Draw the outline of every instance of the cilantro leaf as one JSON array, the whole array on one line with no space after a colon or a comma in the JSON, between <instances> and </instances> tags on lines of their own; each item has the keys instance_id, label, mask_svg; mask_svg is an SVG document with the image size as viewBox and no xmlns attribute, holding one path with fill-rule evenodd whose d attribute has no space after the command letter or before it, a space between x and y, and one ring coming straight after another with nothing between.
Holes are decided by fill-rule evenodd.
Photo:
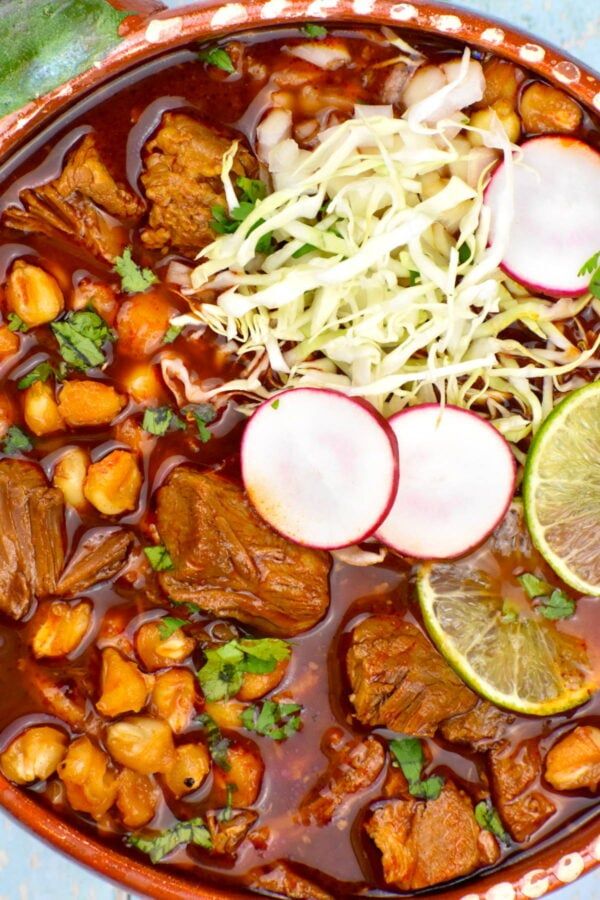
<instances>
[{"instance_id":1,"label":"cilantro leaf","mask_svg":"<svg viewBox=\"0 0 600 900\"><path fill-rule=\"evenodd\" d=\"M21 452L27 452L33 449L33 445L27 434L17 426L10 426L7 431L1 446L2 452L8 455L14 455Z\"/></svg>"},{"instance_id":2,"label":"cilantro leaf","mask_svg":"<svg viewBox=\"0 0 600 900\"><path fill-rule=\"evenodd\" d=\"M500 839L503 843L508 844L509 839L498 813L494 807L489 803L485 801L480 801L475 807L474 812L476 820L481 828L490 832Z\"/></svg>"},{"instance_id":3,"label":"cilantro leaf","mask_svg":"<svg viewBox=\"0 0 600 900\"><path fill-rule=\"evenodd\" d=\"M159 572L173 569L174 565L171 557L164 545L158 545L144 548L144 552L154 570Z\"/></svg>"},{"instance_id":4,"label":"cilantro leaf","mask_svg":"<svg viewBox=\"0 0 600 900\"><path fill-rule=\"evenodd\" d=\"M600 299L600 251L599 251L585 262L578 274L580 276L590 274L591 278L588 287L589 292L597 299Z\"/></svg>"},{"instance_id":5,"label":"cilantro leaf","mask_svg":"<svg viewBox=\"0 0 600 900\"><path fill-rule=\"evenodd\" d=\"M161 642L168 640L179 628L189 624L187 620L180 619L175 617L166 616L158 621L158 629Z\"/></svg>"},{"instance_id":6,"label":"cilantro leaf","mask_svg":"<svg viewBox=\"0 0 600 900\"><path fill-rule=\"evenodd\" d=\"M105 0L62 0L56 3L45 0L3 0L0 22L0 117L57 87L95 64L120 42L119 27L123 19L132 13L116 9Z\"/></svg>"},{"instance_id":7,"label":"cilantro leaf","mask_svg":"<svg viewBox=\"0 0 600 900\"><path fill-rule=\"evenodd\" d=\"M185 822L178 822L170 828L151 837L135 834L128 835L126 839L127 844L145 853L149 856L152 863L157 863L178 847L182 845L193 844L206 849L212 849L212 842L209 831L202 818L198 817Z\"/></svg>"},{"instance_id":8,"label":"cilantro leaf","mask_svg":"<svg viewBox=\"0 0 600 900\"><path fill-rule=\"evenodd\" d=\"M396 767L400 767L407 781L411 784L420 780L421 772L424 762L424 756L421 741L416 738L407 738L399 740L392 740L389 744L389 746L394 758L393 763Z\"/></svg>"},{"instance_id":9,"label":"cilantro leaf","mask_svg":"<svg viewBox=\"0 0 600 900\"><path fill-rule=\"evenodd\" d=\"M164 336L163 340L163 344L169 344L173 343L183 330L183 326L177 326L171 324L167 330Z\"/></svg>"},{"instance_id":10,"label":"cilantro leaf","mask_svg":"<svg viewBox=\"0 0 600 900\"><path fill-rule=\"evenodd\" d=\"M420 283L421 277L419 271L409 270L409 286L415 286Z\"/></svg>"},{"instance_id":11,"label":"cilantro leaf","mask_svg":"<svg viewBox=\"0 0 600 900\"><path fill-rule=\"evenodd\" d=\"M17 388L22 391L37 382L46 382L53 374L53 369L51 364L47 361L42 361L31 370L24 376L17 381Z\"/></svg>"},{"instance_id":12,"label":"cilantro leaf","mask_svg":"<svg viewBox=\"0 0 600 900\"><path fill-rule=\"evenodd\" d=\"M428 800L434 800L438 798L444 786L444 779L439 776L432 776L427 779L409 784L409 793L416 798Z\"/></svg>"},{"instance_id":13,"label":"cilantro leaf","mask_svg":"<svg viewBox=\"0 0 600 900\"><path fill-rule=\"evenodd\" d=\"M464 242L457 248L458 252L459 264L461 265L467 262L472 256L472 250L466 242Z\"/></svg>"},{"instance_id":14,"label":"cilantro leaf","mask_svg":"<svg viewBox=\"0 0 600 900\"><path fill-rule=\"evenodd\" d=\"M106 343L115 339L114 334L102 317L92 310L83 310L69 313L61 320L52 323L51 327L59 345L59 349L64 361L69 367L82 371L103 365L106 361L106 356L103 348Z\"/></svg>"},{"instance_id":15,"label":"cilantro leaf","mask_svg":"<svg viewBox=\"0 0 600 900\"><path fill-rule=\"evenodd\" d=\"M237 789L237 785L229 781L226 785L226 802L225 807L220 810L217 815L217 820L220 822L226 822L231 820L233 811L233 795Z\"/></svg>"},{"instance_id":16,"label":"cilantro leaf","mask_svg":"<svg viewBox=\"0 0 600 900\"><path fill-rule=\"evenodd\" d=\"M212 437L212 433L206 426L215 420L217 413L213 406L207 403L202 403L198 404L190 404L182 408L182 412L187 416L185 417L195 422L200 439L202 443L208 442Z\"/></svg>"},{"instance_id":17,"label":"cilantro leaf","mask_svg":"<svg viewBox=\"0 0 600 900\"><path fill-rule=\"evenodd\" d=\"M289 644L282 640L273 638L255 639L232 640L215 648L205 649L206 662L198 672L198 677L206 699L212 701L226 699L237 694L242 687L244 673L268 674L276 668L278 662L289 658L290 652Z\"/></svg>"},{"instance_id":18,"label":"cilantro leaf","mask_svg":"<svg viewBox=\"0 0 600 900\"><path fill-rule=\"evenodd\" d=\"M216 205L211 208L212 219L209 226L218 234L230 234L235 232L239 226L255 208L256 204L265 198L267 190L266 184L259 180L240 176L235 183L241 192L238 205L230 213L221 205ZM269 253L273 248L273 238L272 233L267 233L257 240L256 249L258 253ZM263 224L265 220L261 218L250 228L250 233Z\"/></svg>"},{"instance_id":19,"label":"cilantro leaf","mask_svg":"<svg viewBox=\"0 0 600 900\"><path fill-rule=\"evenodd\" d=\"M7 326L9 331L14 332L18 332L25 333L29 331L29 327L16 313L10 312L7 317Z\"/></svg>"},{"instance_id":20,"label":"cilantro leaf","mask_svg":"<svg viewBox=\"0 0 600 900\"><path fill-rule=\"evenodd\" d=\"M217 766L227 773L231 768L228 758L228 750L231 743L229 739L224 737L220 729L212 717L208 713L204 713L197 717L196 722L203 730L206 736L209 752L213 760Z\"/></svg>"},{"instance_id":21,"label":"cilantro leaf","mask_svg":"<svg viewBox=\"0 0 600 900\"><path fill-rule=\"evenodd\" d=\"M230 218L226 208L218 204L211 207L212 218L209 224L213 231L218 234L227 234L234 233L239 226L239 223Z\"/></svg>"},{"instance_id":22,"label":"cilantro leaf","mask_svg":"<svg viewBox=\"0 0 600 900\"><path fill-rule=\"evenodd\" d=\"M198 54L199 59L230 74L236 71L235 67L228 53L223 48L215 47L200 50Z\"/></svg>"},{"instance_id":23,"label":"cilantro leaf","mask_svg":"<svg viewBox=\"0 0 600 900\"><path fill-rule=\"evenodd\" d=\"M178 418L171 408L167 406L151 408L146 409L144 415L142 423L142 428L149 433L158 436L164 436L171 427L178 429L184 428L184 424Z\"/></svg>"},{"instance_id":24,"label":"cilantro leaf","mask_svg":"<svg viewBox=\"0 0 600 900\"><path fill-rule=\"evenodd\" d=\"M263 181L246 177L239 177L236 182L237 186L242 192L242 197L251 204L255 204L257 200L262 200L266 197L267 187Z\"/></svg>"},{"instance_id":25,"label":"cilantro leaf","mask_svg":"<svg viewBox=\"0 0 600 900\"><path fill-rule=\"evenodd\" d=\"M244 710L241 716L242 725L247 729L274 740L285 740L300 729L302 722L301 718L302 706L298 704L268 700L250 706Z\"/></svg>"},{"instance_id":26,"label":"cilantro leaf","mask_svg":"<svg viewBox=\"0 0 600 900\"><path fill-rule=\"evenodd\" d=\"M160 281L150 268L142 268L133 260L131 247L127 247L121 256L115 259L114 271L120 276L122 291L126 293L140 293L145 291L152 285Z\"/></svg>"},{"instance_id":27,"label":"cilantro leaf","mask_svg":"<svg viewBox=\"0 0 600 900\"><path fill-rule=\"evenodd\" d=\"M576 611L576 603L566 595L564 591L554 588L547 582L530 573L525 573L518 578L520 582L530 599L539 601L537 609L544 617L550 620L557 620L571 617Z\"/></svg>"},{"instance_id":28,"label":"cilantro leaf","mask_svg":"<svg viewBox=\"0 0 600 900\"><path fill-rule=\"evenodd\" d=\"M325 37L328 33L326 28L323 26L311 23L301 26L300 31L308 37L311 38L317 38L317 39Z\"/></svg>"},{"instance_id":29,"label":"cilantro leaf","mask_svg":"<svg viewBox=\"0 0 600 900\"><path fill-rule=\"evenodd\" d=\"M393 765L401 768L402 772L408 783L409 794L417 798L427 800L434 800L438 798L444 785L444 779L439 776L431 776L426 779L421 780L421 773L425 761L421 741L416 738L405 738L403 739L390 741L389 747L393 757Z\"/></svg>"},{"instance_id":30,"label":"cilantro leaf","mask_svg":"<svg viewBox=\"0 0 600 900\"><path fill-rule=\"evenodd\" d=\"M555 589L549 597L542 598L540 603L539 610L546 619L552 620L556 620L568 618L574 615L576 609L576 605L574 601L566 596L562 590Z\"/></svg>"},{"instance_id":31,"label":"cilantro leaf","mask_svg":"<svg viewBox=\"0 0 600 900\"><path fill-rule=\"evenodd\" d=\"M542 596L549 595L552 590L552 586L547 582L530 573L525 573L517 577L519 581L530 599L535 599Z\"/></svg>"},{"instance_id":32,"label":"cilantro leaf","mask_svg":"<svg viewBox=\"0 0 600 900\"><path fill-rule=\"evenodd\" d=\"M504 601L502 608L502 612L501 619L503 623L513 623L519 621L519 613L508 601Z\"/></svg>"}]
</instances>

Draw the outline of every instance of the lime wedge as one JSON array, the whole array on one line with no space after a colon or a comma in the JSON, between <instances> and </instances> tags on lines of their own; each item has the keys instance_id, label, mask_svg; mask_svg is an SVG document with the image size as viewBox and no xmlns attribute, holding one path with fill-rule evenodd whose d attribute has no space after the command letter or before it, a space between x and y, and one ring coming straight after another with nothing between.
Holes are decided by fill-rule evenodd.
<instances>
[{"instance_id":1,"label":"lime wedge","mask_svg":"<svg viewBox=\"0 0 600 900\"><path fill-rule=\"evenodd\" d=\"M573 392L559 404L542 426L531 446L525 470L523 490L527 523L535 545L562 580L581 593L591 595L600 594L600 381Z\"/></svg>"},{"instance_id":2,"label":"lime wedge","mask_svg":"<svg viewBox=\"0 0 600 900\"><path fill-rule=\"evenodd\" d=\"M417 581L418 595L426 627L433 641L452 667L472 689L496 705L525 714L540 716L549 716L584 703L596 689L597 684L583 639L561 630L561 626L544 618L534 604L528 600L517 575L527 572L546 578L542 561L532 546L526 528L521 504L515 503L500 526L484 546L471 556L456 561L425 563L419 570Z\"/></svg>"}]
</instances>

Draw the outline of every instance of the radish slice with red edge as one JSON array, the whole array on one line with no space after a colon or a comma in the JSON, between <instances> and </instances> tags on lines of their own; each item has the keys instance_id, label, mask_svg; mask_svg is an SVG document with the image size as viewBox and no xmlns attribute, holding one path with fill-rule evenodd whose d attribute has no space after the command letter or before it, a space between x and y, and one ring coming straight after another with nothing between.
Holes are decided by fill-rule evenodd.
<instances>
[{"instance_id":1,"label":"radish slice with red edge","mask_svg":"<svg viewBox=\"0 0 600 900\"><path fill-rule=\"evenodd\" d=\"M262 404L251 417L244 432L241 450L242 477L248 497L261 517L277 531L294 542L321 549L336 549L359 543L373 533L388 514L396 494L398 482L398 452L393 432L384 419L367 403L331 390L314 388L295 388L281 393Z\"/></svg>"},{"instance_id":2,"label":"radish slice with red edge","mask_svg":"<svg viewBox=\"0 0 600 900\"><path fill-rule=\"evenodd\" d=\"M584 141L566 136L545 136L532 139L521 144L522 159L514 165L514 216L508 243L501 266L509 276L533 290L553 296L576 296L587 292L590 276L578 275L587 260L600 250L600 154ZM491 211L491 238L494 234L495 215L499 210L507 188L506 167L502 163L494 173L485 194L485 203Z\"/></svg>"},{"instance_id":3,"label":"radish slice with red edge","mask_svg":"<svg viewBox=\"0 0 600 900\"><path fill-rule=\"evenodd\" d=\"M427 404L400 412L388 420L397 438L402 470L399 487L391 512L375 535L384 544L406 556L425 559L448 559L463 555L483 541L504 517L514 494L516 474L515 460L507 443L494 427L474 413L456 407Z\"/></svg>"}]
</instances>

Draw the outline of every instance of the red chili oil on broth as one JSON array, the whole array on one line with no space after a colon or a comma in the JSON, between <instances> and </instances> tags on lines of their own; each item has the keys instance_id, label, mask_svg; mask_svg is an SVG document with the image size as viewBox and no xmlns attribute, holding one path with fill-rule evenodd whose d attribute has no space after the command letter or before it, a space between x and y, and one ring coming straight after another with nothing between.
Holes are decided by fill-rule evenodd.
<instances>
[{"instance_id":1,"label":"red chili oil on broth","mask_svg":"<svg viewBox=\"0 0 600 900\"><path fill-rule=\"evenodd\" d=\"M34 658L31 648L37 614L35 604L21 621L0 617L0 751L28 727L49 723L68 733L70 741L85 733L104 748L107 719L93 708L98 700L103 651L110 647L135 662L138 629L168 615L190 620L184 631L195 643L195 651L174 665L194 675L204 662L202 648L246 636L263 637L260 629L170 603L141 549L159 543L155 496L177 466L189 464L199 471L215 470L239 486L239 447L244 418L231 402L209 429L213 436L203 442L189 426L156 437L141 429L145 410L158 406L181 407L162 375L160 361L169 355L193 374L198 385L233 379L241 370L219 337L185 328L167 348L151 334L146 343L135 315L123 326L123 306L140 301L140 317L168 312L168 318L188 310L187 300L175 283L165 283L169 263L194 264L175 249L162 254L146 246L133 219L120 223L136 262L157 272L161 280L146 293L121 295L112 267L69 237L0 229L0 276L3 284L16 259L40 266L56 278L66 298L85 281L114 287L113 327L118 337L107 349L108 365L94 371L93 380L115 388L127 403L111 423L38 436L28 456L50 476L65 447L87 449L92 462L117 449L136 455L144 483L136 507L117 516L103 515L90 503L80 510L70 507L65 521L67 560L91 529L116 525L133 532L134 547L121 571L75 595L91 604L92 614L85 638L66 656ZM302 727L282 742L242 729L221 729L239 751L260 756L264 770L259 793L248 808L259 815L234 853L210 854L196 845L182 846L167 859L174 867L210 882L270 888L255 879L282 859L289 863L294 877L305 878L337 897L379 892L404 893L385 882L379 852L363 827L372 806L386 797L389 759L369 785L349 796L328 825L302 822L303 803L327 768L328 758L347 741L375 736L385 744L399 736L383 727L362 726L354 714L345 662L352 629L370 616L401 616L411 627L425 631L417 605L412 564L389 555L385 562L367 569L335 562L330 577L330 603L325 617L306 633L291 636L291 662L273 695L280 701L302 704ZM351 64L329 72L291 58L282 48L303 39L297 31L250 34L227 46L232 57L251 53L251 68L237 78L198 61L195 48L174 53L175 64L157 63L155 71L68 121L13 172L1 191L14 204L16 182L20 191L57 178L77 139L59 161L50 151L85 124L112 176L121 182L141 171L144 146L159 126L164 111L175 111L220 127L258 122L261 104L255 100L270 80L277 80L282 102L322 125L332 116L349 116L355 103L379 103L386 63L397 53L374 35L344 28L332 32L347 41ZM426 773L449 779L475 803L490 796L489 752L443 738L424 737ZM557 810L526 840L499 846L498 866L560 836L562 829L595 812L597 804L591 791L559 793L540 778L528 786ZM23 392L16 385L23 363L37 354L57 367L62 359L49 323L21 335L19 351L0 360L0 391L21 428ZM154 778L158 799L154 814L140 832L160 831L215 810L215 779L222 778L215 766L197 790L179 798L164 788L164 773ZM525 741L539 742L542 753L578 723L600 726L600 698L598 694L582 707L544 720L516 715L504 738L513 749ZM31 784L38 800L89 832L98 833L93 817L72 807L63 783L55 776ZM576 616L556 627L575 636L595 634L595 599L578 601ZM130 832L114 809L96 817L102 839L123 848L123 836ZM569 336L597 334L599 320L589 312L565 326ZM193 719L175 738L175 746L206 741L205 730ZM416 42L433 63L462 49L446 43ZM578 133L593 144L600 144L598 125L585 115ZM136 377L156 385L151 402L131 394ZM58 713L65 703L83 718L73 725ZM593 669L600 672L600 647L589 643ZM557 578L537 559L538 568L556 585ZM69 372L67 379L86 380L85 372ZM196 713L201 714L205 705L196 691ZM3 313L7 289L0 287ZM143 196L140 182L130 186Z\"/></svg>"}]
</instances>

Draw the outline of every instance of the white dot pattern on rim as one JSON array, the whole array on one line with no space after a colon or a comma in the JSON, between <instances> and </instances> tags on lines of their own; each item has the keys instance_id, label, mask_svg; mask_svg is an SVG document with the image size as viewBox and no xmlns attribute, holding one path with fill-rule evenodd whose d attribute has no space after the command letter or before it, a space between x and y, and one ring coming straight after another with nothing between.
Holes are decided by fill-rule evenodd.
<instances>
[{"instance_id":1,"label":"white dot pattern on rim","mask_svg":"<svg viewBox=\"0 0 600 900\"><path fill-rule=\"evenodd\" d=\"M562 858L558 863L554 871L558 880L564 883L569 883L577 879L583 873L585 866L583 856L579 853L572 853Z\"/></svg>"},{"instance_id":2,"label":"white dot pattern on rim","mask_svg":"<svg viewBox=\"0 0 600 900\"><path fill-rule=\"evenodd\" d=\"M460 30L462 26L462 21L457 15L441 15L439 16L433 16L431 21L433 25L443 32L453 33Z\"/></svg>"},{"instance_id":3,"label":"white dot pattern on rim","mask_svg":"<svg viewBox=\"0 0 600 900\"><path fill-rule=\"evenodd\" d=\"M529 43L522 46L519 52L521 59L530 63L537 63L543 61L545 57L545 50L540 45Z\"/></svg>"},{"instance_id":4,"label":"white dot pattern on rim","mask_svg":"<svg viewBox=\"0 0 600 900\"><path fill-rule=\"evenodd\" d=\"M554 73L556 78L564 84L570 84L575 83L581 78L581 72L577 65L569 61L565 60L557 63L554 67Z\"/></svg>"},{"instance_id":5,"label":"white dot pattern on rim","mask_svg":"<svg viewBox=\"0 0 600 900\"><path fill-rule=\"evenodd\" d=\"M415 6L409 3L399 3L392 7L390 11L391 16L398 21L409 21L418 18L418 11Z\"/></svg>"},{"instance_id":6,"label":"white dot pattern on rim","mask_svg":"<svg viewBox=\"0 0 600 900\"><path fill-rule=\"evenodd\" d=\"M212 17L211 24L216 27L229 25L231 24L244 22L247 18L248 14L242 3L230 3L219 8Z\"/></svg>"},{"instance_id":7,"label":"white dot pattern on rim","mask_svg":"<svg viewBox=\"0 0 600 900\"><path fill-rule=\"evenodd\" d=\"M546 870L538 869L527 874L522 880L519 886L521 891L525 897L535 900L547 893L550 885L550 880L545 871Z\"/></svg>"},{"instance_id":8,"label":"white dot pattern on rim","mask_svg":"<svg viewBox=\"0 0 600 900\"><path fill-rule=\"evenodd\" d=\"M154 44L177 36L181 31L182 25L182 21L181 17L172 17L168 19L156 19L149 22L146 28L145 37L148 43Z\"/></svg>"},{"instance_id":9,"label":"white dot pattern on rim","mask_svg":"<svg viewBox=\"0 0 600 900\"><path fill-rule=\"evenodd\" d=\"M516 893L512 885L508 882L503 882L496 885L489 889L485 895L485 900L514 900Z\"/></svg>"},{"instance_id":10,"label":"white dot pattern on rim","mask_svg":"<svg viewBox=\"0 0 600 900\"><path fill-rule=\"evenodd\" d=\"M261 9L261 17L265 19L275 18L283 14L288 6L288 0L268 0Z\"/></svg>"},{"instance_id":11,"label":"white dot pattern on rim","mask_svg":"<svg viewBox=\"0 0 600 900\"><path fill-rule=\"evenodd\" d=\"M504 41L505 37L505 32L500 28L488 28L483 31L481 36L484 41L491 44L495 45L499 45Z\"/></svg>"}]
</instances>

